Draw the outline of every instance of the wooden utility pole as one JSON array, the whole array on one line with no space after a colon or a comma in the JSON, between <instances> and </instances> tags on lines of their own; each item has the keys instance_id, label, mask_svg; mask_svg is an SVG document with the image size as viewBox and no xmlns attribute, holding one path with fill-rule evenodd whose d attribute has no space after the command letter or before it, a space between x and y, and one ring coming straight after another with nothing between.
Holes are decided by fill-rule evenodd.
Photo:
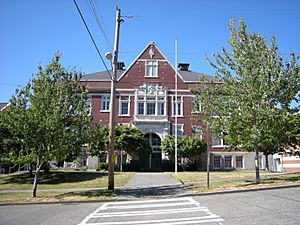
<instances>
[{"instance_id":1,"label":"wooden utility pole","mask_svg":"<svg viewBox=\"0 0 300 225\"><path fill-rule=\"evenodd\" d=\"M121 21L120 16L121 11L117 6L116 13L116 19L115 34L114 45L112 68L111 92L110 99L110 106L109 127L109 141L108 162L108 190L114 190L114 174L115 156L114 152L115 138L115 102L116 88L117 66L118 58L119 36L120 25Z\"/></svg>"}]
</instances>

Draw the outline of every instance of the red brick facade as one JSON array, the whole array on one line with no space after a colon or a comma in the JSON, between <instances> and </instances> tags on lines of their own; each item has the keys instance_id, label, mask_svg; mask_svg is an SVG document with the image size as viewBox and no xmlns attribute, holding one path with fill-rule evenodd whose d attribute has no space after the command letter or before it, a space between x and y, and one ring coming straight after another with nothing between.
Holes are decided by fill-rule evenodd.
<instances>
[{"instance_id":1,"label":"red brick facade","mask_svg":"<svg viewBox=\"0 0 300 225\"><path fill-rule=\"evenodd\" d=\"M184 66L178 70L174 68L155 44L151 42L146 47L127 69L119 68L116 85L116 101L115 112L116 124L129 124L139 128L145 135L148 134L153 138L157 136L162 140L165 136L173 133L173 126L175 122L175 81L175 75L177 72L177 97L178 129L185 135L191 136L193 128L197 127L194 131L202 132L204 140L206 140L205 125L192 118L196 115L201 117L201 112L197 112L193 113L193 95L190 88L195 86L200 82L200 78L203 77L209 81L215 78L211 76L192 71L188 69L188 64L180 64ZM89 91L92 109L91 113L94 123L108 124L109 116L109 110L107 110L107 99L110 94L110 78L107 71L92 74L88 74L83 77L82 81ZM156 154L160 154L161 160L167 157L159 150L160 146L155 146ZM213 152L219 152L224 149L222 145L213 146ZM150 156L148 168L151 168L151 156ZM235 163L235 155L231 160ZM153 158L158 156L152 155Z\"/></svg>"}]
</instances>

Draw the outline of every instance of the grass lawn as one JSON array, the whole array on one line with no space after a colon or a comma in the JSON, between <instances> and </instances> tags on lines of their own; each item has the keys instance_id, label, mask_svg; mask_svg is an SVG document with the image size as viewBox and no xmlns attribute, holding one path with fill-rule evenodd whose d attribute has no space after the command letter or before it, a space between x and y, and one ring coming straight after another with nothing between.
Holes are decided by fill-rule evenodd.
<instances>
[{"instance_id":1,"label":"grass lawn","mask_svg":"<svg viewBox=\"0 0 300 225\"><path fill-rule=\"evenodd\" d=\"M296 173L273 173L264 171L260 171L261 179L261 183L257 185L255 182L255 171L247 171L214 172L210 172L210 190L207 189L206 178L206 172L180 172L176 175L173 173L168 173L173 179L182 182L187 190L194 192L222 191L227 190L232 190L254 188L264 187L285 185L292 184L300 184L300 172Z\"/></svg>"},{"instance_id":2,"label":"grass lawn","mask_svg":"<svg viewBox=\"0 0 300 225\"><path fill-rule=\"evenodd\" d=\"M97 172L75 171L61 171L51 171L48 173L41 172L38 185L37 198L33 199L31 197L31 192L4 192L7 190L32 190L33 177L30 177L29 173L20 173L8 175L0 175L0 202L11 202L44 201L77 200L107 198L112 197L116 195L114 191L103 190L81 191L57 191L55 190L51 191L51 189L96 188L107 188L108 176L107 172ZM120 187L126 184L130 177L135 173L123 172L124 173L115 172L115 187ZM49 192L39 192L39 190L49 190Z\"/></svg>"},{"instance_id":3,"label":"grass lawn","mask_svg":"<svg viewBox=\"0 0 300 225\"><path fill-rule=\"evenodd\" d=\"M37 192L37 196L38 197L34 198L31 197L32 193L30 192L22 192L6 193L8 192L2 193L0 191L0 203L19 202L53 202L66 201L91 200L108 199L116 196L116 195L115 191L101 190L93 190L91 191L85 191L67 192L69 191L63 192Z\"/></svg>"}]
</instances>

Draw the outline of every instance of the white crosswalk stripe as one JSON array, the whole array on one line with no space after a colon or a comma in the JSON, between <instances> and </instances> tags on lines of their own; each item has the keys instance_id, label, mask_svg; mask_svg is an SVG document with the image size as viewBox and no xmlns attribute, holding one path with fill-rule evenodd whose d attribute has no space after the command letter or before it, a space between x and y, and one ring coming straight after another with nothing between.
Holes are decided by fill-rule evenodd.
<instances>
[{"instance_id":1,"label":"white crosswalk stripe","mask_svg":"<svg viewBox=\"0 0 300 225\"><path fill-rule=\"evenodd\" d=\"M199 202L196 201L192 198L187 197L183 198L177 198L153 200L137 201L113 202L105 203L94 212L85 218L79 225L130 225L128 224L137 225L168 225L201 224L217 224L221 225L224 219L219 216L214 214L205 206L201 206Z\"/></svg>"}]
</instances>

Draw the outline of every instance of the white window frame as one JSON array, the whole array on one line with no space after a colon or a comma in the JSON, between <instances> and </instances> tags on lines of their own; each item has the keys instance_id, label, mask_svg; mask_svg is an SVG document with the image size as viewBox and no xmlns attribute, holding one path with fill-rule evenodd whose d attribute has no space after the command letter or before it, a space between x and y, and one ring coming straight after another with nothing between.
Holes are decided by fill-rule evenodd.
<instances>
[{"instance_id":1,"label":"white window frame","mask_svg":"<svg viewBox=\"0 0 300 225\"><path fill-rule=\"evenodd\" d=\"M87 101L88 109L89 111L88 116L91 116L92 112L92 96L88 96Z\"/></svg>"},{"instance_id":2,"label":"white window frame","mask_svg":"<svg viewBox=\"0 0 300 225\"><path fill-rule=\"evenodd\" d=\"M225 156L224 157L224 168L227 169L232 169L233 167L233 157L229 155ZM230 167L226 166L226 158L229 158L230 156L230 166L228 166Z\"/></svg>"},{"instance_id":3,"label":"white window frame","mask_svg":"<svg viewBox=\"0 0 300 225\"><path fill-rule=\"evenodd\" d=\"M145 77L156 78L158 77L158 60L146 60L145 63Z\"/></svg>"},{"instance_id":4,"label":"white window frame","mask_svg":"<svg viewBox=\"0 0 300 225\"><path fill-rule=\"evenodd\" d=\"M226 147L226 145L224 145L224 139L219 137L215 137L218 136L214 134L216 133L212 133L211 136L212 144L212 148ZM220 144L218 145L214 145L213 142L214 138L216 140L220 140Z\"/></svg>"},{"instance_id":5,"label":"white window frame","mask_svg":"<svg viewBox=\"0 0 300 225\"><path fill-rule=\"evenodd\" d=\"M202 109L201 106L201 102L196 100L198 99L194 96L193 98L192 96L192 113L201 113ZM198 107L196 107L196 103L198 103Z\"/></svg>"},{"instance_id":6,"label":"white window frame","mask_svg":"<svg viewBox=\"0 0 300 225\"><path fill-rule=\"evenodd\" d=\"M235 166L236 169L244 169L244 156L237 156L235 158L236 161ZM241 160L242 164L242 167L237 167L237 158L239 157L243 160Z\"/></svg>"},{"instance_id":7,"label":"white window frame","mask_svg":"<svg viewBox=\"0 0 300 225\"><path fill-rule=\"evenodd\" d=\"M213 164L213 169L221 169L222 165L222 157L219 155L213 155L213 161L212 166ZM215 164L215 158L219 158L220 159L220 163L219 167L216 167Z\"/></svg>"},{"instance_id":8,"label":"white window frame","mask_svg":"<svg viewBox=\"0 0 300 225\"><path fill-rule=\"evenodd\" d=\"M103 112L109 112L110 110L110 95L102 95L101 98L101 106L100 111Z\"/></svg>"},{"instance_id":9,"label":"white window frame","mask_svg":"<svg viewBox=\"0 0 300 225\"><path fill-rule=\"evenodd\" d=\"M184 108L183 101L183 96L177 96L177 100L177 102L175 98L176 98L175 96L172 96L172 117L183 117L183 106ZM180 110L178 115L177 116L178 110L178 105L180 105ZM178 99L179 99L181 100L178 101Z\"/></svg>"},{"instance_id":10,"label":"white window frame","mask_svg":"<svg viewBox=\"0 0 300 225\"><path fill-rule=\"evenodd\" d=\"M184 134L184 124L177 124L177 136L183 136ZM172 124L172 134L175 135L175 124Z\"/></svg>"},{"instance_id":11,"label":"white window frame","mask_svg":"<svg viewBox=\"0 0 300 225\"><path fill-rule=\"evenodd\" d=\"M167 112L166 108L167 104L166 99L167 98L164 94L163 96L159 95L137 95L136 98L136 115L139 116L166 116ZM148 103L154 103L155 107L154 112L154 114L148 114ZM139 114L139 103L143 105L143 114ZM159 104L163 104L163 114L160 114L159 111L160 109Z\"/></svg>"},{"instance_id":12,"label":"white window frame","mask_svg":"<svg viewBox=\"0 0 300 225\"><path fill-rule=\"evenodd\" d=\"M119 102L119 116L130 116L130 96L128 95L122 95L121 97L120 95ZM122 103L127 103L127 114L123 114L122 111ZM121 99L123 98L128 98L126 99Z\"/></svg>"},{"instance_id":13,"label":"white window frame","mask_svg":"<svg viewBox=\"0 0 300 225\"><path fill-rule=\"evenodd\" d=\"M145 109L144 114L147 116L156 116L157 114L157 98L154 96L146 96ZM148 115L148 111L150 108L148 104L154 105L154 112L150 114L150 112Z\"/></svg>"},{"instance_id":14,"label":"white window frame","mask_svg":"<svg viewBox=\"0 0 300 225\"><path fill-rule=\"evenodd\" d=\"M201 140L203 137L203 127L198 125L193 125L192 128L192 136L196 136L196 135L200 136Z\"/></svg>"}]
</instances>

